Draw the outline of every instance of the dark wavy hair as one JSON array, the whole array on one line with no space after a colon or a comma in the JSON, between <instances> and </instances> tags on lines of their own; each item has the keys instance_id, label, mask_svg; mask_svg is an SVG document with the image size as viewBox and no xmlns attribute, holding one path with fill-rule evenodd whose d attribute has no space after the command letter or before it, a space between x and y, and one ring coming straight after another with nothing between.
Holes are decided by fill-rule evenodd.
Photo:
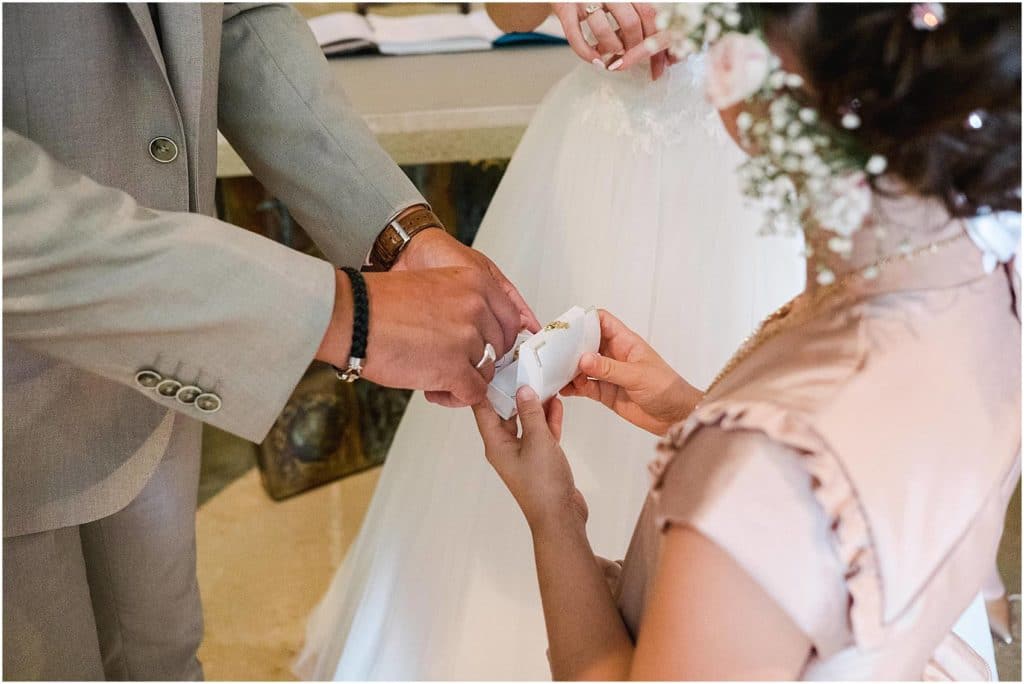
<instances>
[{"instance_id":1,"label":"dark wavy hair","mask_svg":"<svg viewBox=\"0 0 1024 684\"><path fill-rule=\"evenodd\" d=\"M838 128L842 115L851 110L859 116L862 125L851 133L867 152L886 155L889 170L900 177L917 194L942 198L954 216L969 217L987 209L1021 211L1021 8L1019 4L944 4L946 22L933 31L917 30L910 21L911 4L769 4L752 7L771 45L784 44L798 61L811 86L811 97L822 118Z\"/></svg>"}]
</instances>

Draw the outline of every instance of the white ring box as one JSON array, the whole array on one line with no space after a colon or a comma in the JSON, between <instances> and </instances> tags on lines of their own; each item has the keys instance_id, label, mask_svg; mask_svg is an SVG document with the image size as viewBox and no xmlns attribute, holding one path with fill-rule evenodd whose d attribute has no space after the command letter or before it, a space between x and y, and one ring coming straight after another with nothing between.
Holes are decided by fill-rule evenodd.
<instances>
[{"instance_id":1,"label":"white ring box","mask_svg":"<svg viewBox=\"0 0 1024 684\"><path fill-rule=\"evenodd\" d=\"M519 334L512 349L496 363L496 373L488 388L487 396L495 411L505 420L517 413L515 395L520 387L527 385L533 388L543 402L552 398L578 374L579 360L585 352L598 352L600 341L600 323L597 309L574 306L534 335L525 331Z\"/></svg>"}]
</instances>

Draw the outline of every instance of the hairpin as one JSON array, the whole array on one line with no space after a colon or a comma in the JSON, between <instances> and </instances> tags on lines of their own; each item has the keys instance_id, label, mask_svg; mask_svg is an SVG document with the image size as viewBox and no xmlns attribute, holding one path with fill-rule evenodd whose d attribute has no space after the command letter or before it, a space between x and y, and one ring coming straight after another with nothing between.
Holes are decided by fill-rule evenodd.
<instances>
[{"instance_id":1,"label":"hairpin","mask_svg":"<svg viewBox=\"0 0 1024 684\"><path fill-rule=\"evenodd\" d=\"M945 23L945 12L943 3L931 2L929 3L914 3L911 8L910 13L910 19L913 26L916 30L933 31Z\"/></svg>"}]
</instances>

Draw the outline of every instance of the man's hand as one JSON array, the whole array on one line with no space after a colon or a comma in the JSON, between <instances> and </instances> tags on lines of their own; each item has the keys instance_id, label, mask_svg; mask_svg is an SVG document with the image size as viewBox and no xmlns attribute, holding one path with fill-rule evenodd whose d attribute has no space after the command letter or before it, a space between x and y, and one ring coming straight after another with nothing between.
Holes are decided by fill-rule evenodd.
<instances>
[{"instance_id":1,"label":"man's hand","mask_svg":"<svg viewBox=\"0 0 1024 684\"><path fill-rule=\"evenodd\" d=\"M445 267L466 267L480 270L488 274L505 293L519 312L519 326L506 337L500 343L492 341L499 356L503 355L501 347L506 351L511 347L517 334L524 328L534 332L540 331L540 323L517 289L491 260L480 252L464 245L442 229L427 229L416 234L399 256L391 271L409 271Z\"/></svg>"},{"instance_id":2,"label":"man's hand","mask_svg":"<svg viewBox=\"0 0 1024 684\"><path fill-rule=\"evenodd\" d=\"M432 401L448 406L468 406L485 400L487 385L494 375L494 362L489 362L477 369L487 343L492 344L500 357L510 349L519 326L519 313L497 282L480 268L451 267L422 270L364 274L369 302L369 332L363 377L385 386L424 390ZM337 274L334 313L317 355L318 359L343 368L348 362L353 314L353 301L348 277L340 270Z\"/></svg>"}]
</instances>

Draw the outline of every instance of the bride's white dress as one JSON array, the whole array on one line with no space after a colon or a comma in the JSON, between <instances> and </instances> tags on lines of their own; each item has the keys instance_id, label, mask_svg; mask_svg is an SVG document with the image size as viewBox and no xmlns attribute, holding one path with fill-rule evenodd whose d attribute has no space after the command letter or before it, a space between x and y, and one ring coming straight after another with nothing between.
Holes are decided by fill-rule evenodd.
<instances>
[{"instance_id":1,"label":"bride's white dress","mask_svg":"<svg viewBox=\"0 0 1024 684\"><path fill-rule=\"evenodd\" d=\"M687 380L704 387L761 318L802 288L804 267L797 238L757 237L760 215L744 206L733 171L743 158L702 95L700 61L691 59L652 84L647 69L611 74L584 64L551 89L514 155L473 245L491 257L518 286L543 323L576 304L606 307L648 340ZM431 406L418 393L411 401L393 443L360 534L308 624L306 645L294 668L308 679L549 680L545 631L528 530L515 503L484 458L472 412ZM595 554L622 559L650 481L646 466L653 456L654 438L585 399L566 400L563 445L590 510L588 530Z\"/></svg>"}]
</instances>

